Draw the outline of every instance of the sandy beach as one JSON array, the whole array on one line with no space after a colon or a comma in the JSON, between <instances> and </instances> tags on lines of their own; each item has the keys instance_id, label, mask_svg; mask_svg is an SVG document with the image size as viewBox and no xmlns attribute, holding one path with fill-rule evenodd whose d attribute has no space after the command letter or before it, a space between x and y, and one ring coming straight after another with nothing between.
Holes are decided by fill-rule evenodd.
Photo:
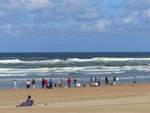
<instances>
[{"instance_id":1,"label":"sandy beach","mask_svg":"<svg viewBox=\"0 0 150 113\"><path fill-rule=\"evenodd\" d=\"M35 113L149 113L150 111L150 85L148 84L137 84L139 85L133 87L129 85L115 86L106 86L85 88L55 89L50 90L48 89L20 89L16 91L12 90L13 89L7 90L1 90L0 93L0 112L3 113L28 113L26 112ZM24 100L25 100L28 95L31 95L33 100L35 101L35 105L32 107L28 107L16 108L16 106Z\"/></svg>"}]
</instances>

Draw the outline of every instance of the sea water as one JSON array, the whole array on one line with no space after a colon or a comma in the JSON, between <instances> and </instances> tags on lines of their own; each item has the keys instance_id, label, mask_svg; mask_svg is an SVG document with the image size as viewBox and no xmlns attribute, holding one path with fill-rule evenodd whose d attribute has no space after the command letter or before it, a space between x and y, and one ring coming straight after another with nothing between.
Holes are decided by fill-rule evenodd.
<instances>
[{"instance_id":1,"label":"sea water","mask_svg":"<svg viewBox=\"0 0 150 113\"><path fill-rule=\"evenodd\" d=\"M60 78L65 78L69 77L81 79L79 80L83 82L87 82L89 81L91 76L98 76L103 81L104 81L104 77L108 76L109 80L113 80L114 75L115 76L119 77L119 82L122 83L131 83L135 78L137 82L142 83L149 83L150 81L150 53L139 52L132 52L134 53L129 52L107 53L99 53L77 52L75 53L68 52L64 53L0 53L0 89L11 88L13 87L13 80L17 79L20 88L21 87L25 87L25 80L34 78L36 79L38 84L37 86L40 87L40 80L43 78L52 78L56 80Z\"/></svg>"}]
</instances>

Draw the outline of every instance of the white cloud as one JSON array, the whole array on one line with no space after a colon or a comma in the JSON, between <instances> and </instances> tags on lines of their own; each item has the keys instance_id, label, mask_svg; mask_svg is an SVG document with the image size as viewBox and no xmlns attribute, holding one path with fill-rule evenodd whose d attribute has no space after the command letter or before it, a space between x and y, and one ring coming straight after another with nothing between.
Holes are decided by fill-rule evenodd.
<instances>
[{"instance_id":1,"label":"white cloud","mask_svg":"<svg viewBox=\"0 0 150 113\"><path fill-rule=\"evenodd\" d=\"M85 0L77 0L79 1L75 0L63 0L63 3L66 4L75 5L73 6L77 5L76 6L78 5L82 5L82 3L85 3Z\"/></svg>"},{"instance_id":2,"label":"white cloud","mask_svg":"<svg viewBox=\"0 0 150 113\"><path fill-rule=\"evenodd\" d=\"M139 12L137 11L131 11L127 16L121 17L121 20L124 21L122 22L126 24L133 23L131 24L136 24L138 21Z\"/></svg>"},{"instance_id":3,"label":"white cloud","mask_svg":"<svg viewBox=\"0 0 150 113\"><path fill-rule=\"evenodd\" d=\"M49 5L49 1L47 0L22 0L23 3L28 10L41 9L47 8Z\"/></svg>"},{"instance_id":4,"label":"white cloud","mask_svg":"<svg viewBox=\"0 0 150 113\"><path fill-rule=\"evenodd\" d=\"M85 23L81 25L81 30L88 31L94 31L101 32L106 30L110 28L111 27L111 23L113 23L109 20L103 19L105 20L100 19L98 20L94 21L96 22L89 23Z\"/></svg>"},{"instance_id":5,"label":"white cloud","mask_svg":"<svg viewBox=\"0 0 150 113\"><path fill-rule=\"evenodd\" d=\"M150 17L150 9L144 9L145 5L145 3L147 7L149 3L150 5L150 0L127 0L128 4L121 4L121 5L117 10L113 10L111 11L105 7L97 0L94 1L90 0L8 0L7 5L8 11L8 15L7 17L3 19L6 23L16 24L23 23L30 23L26 25L26 26L30 27L31 25L36 28L37 27L36 25L42 24L38 27L45 26L47 27L47 29L51 28L52 29L58 26L58 28L65 30L70 28L71 29L77 30L79 29L87 31L95 31L100 32L105 31L109 29L117 29L121 28L126 29L126 27L134 26L133 27L137 26L137 24L141 24L142 27L141 20L142 22L145 18L149 19ZM0 16L5 14L0 12ZM22 24L19 26L23 26ZM110 14L115 14L113 15ZM20 19L21 21L18 20ZM74 27L71 26L76 26Z\"/></svg>"},{"instance_id":6,"label":"white cloud","mask_svg":"<svg viewBox=\"0 0 150 113\"><path fill-rule=\"evenodd\" d=\"M98 20L95 25L95 26L97 30L98 31L102 31L110 27L111 25L111 21L109 20Z\"/></svg>"},{"instance_id":7,"label":"white cloud","mask_svg":"<svg viewBox=\"0 0 150 113\"><path fill-rule=\"evenodd\" d=\"M29 11L43 9L48 8L49 2L49 0L9 0L9 4L7 4L7 7L10 8L18 8L23 9Z\"/></svg>"},{"instance_id":8,"label":"white cloud","mask_svg":"<svg viewBox=\"0 0 150 113\"><path fill-rule=\"evenodd\" d=\"M85 11L85 12L78 15L77 14L77 18L84 19L93 19L98 18L100 14L99 13L98 11L93 8L94 9L90 9L90 8Z\"/></svg>"}]
</instances>

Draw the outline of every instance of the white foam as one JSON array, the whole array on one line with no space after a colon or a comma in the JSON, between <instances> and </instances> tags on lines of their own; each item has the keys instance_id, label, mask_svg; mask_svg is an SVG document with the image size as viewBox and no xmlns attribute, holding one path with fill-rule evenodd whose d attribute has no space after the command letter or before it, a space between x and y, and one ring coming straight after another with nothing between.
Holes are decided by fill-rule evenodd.
<instances>
[{"instance_id":1,"label":"white foam","mask_svg":"<svg viewBox=\"0 0 150 113\"><path fill-rule=\"evenodd\" d=\"M22 61L18 59L14 59L10 60L0 60L0 64L13 64L18 63L22 63Z\"/></svg>"},{"instance_id":2,"label":"white foam","mask_svg":"<svg viewBox=\"0 0 150 113\"><path fill-rule=\"evenodd\" d=\"M86 59L72 58L67 60L67 62L93 62L91 61L96 62L102 62L100 61L108 62L121 61L119 62L130 61L150 61L150 58L116 58L102 57L94 57L96 58Z\"/></svg>"},{"instance_id":3,"label":"white foam","mask_svg":"<svg viewBox=\"0 0 150 113\"><path fill-rule=\"evenodd\" d=\"M20 63L27 64L42 64L42 63L46 64L44 63L49 64L63 63L67 64L68 63L80 63L84 62L82 63L87 62L118 62L133 61L150 61L150 58L116 58L100 57L96 57L94 58L86 59L74 58L70 58L66 60L59 59L55 59L41 60L37 61L39 60L31 61L25 61L18 59L1 60L0 59L0 64L22 64Z\"/></svg>"},{"instance_id":4,"label":"white foam","mask_svg":"<svg viewBox=\"0 0 150 113\"><path fill-rule=\"evenodd\" d=\"M22 69L16 68L18 69L14 68L0 68L0 76L15 76L13 75L22 76L31 75L35 74L42 75L54 73L64 73L77 72L85 74L105 74L120 73L124 73L128 71L135 70L139 71L150 72L150 66L119 66L115 67L99 66L84 66L82 67L61 67L47 68L49 67L41 68L36 68Z\"/></svg>"},{"instance_id":5,"label":"white foam","mask_svg":"<svg viewBox=\"0 0 150 113\"><path fill-rule=\"evenodd\" d=\"M36 64L40 63L38 64L43 63L59 63L63 60L56 59L48 60L43 60L39 61L41 60L37 61L23 61L19 59L13 59L11 60L0 60L0 64Z\"/></svg>"}]
</instances>

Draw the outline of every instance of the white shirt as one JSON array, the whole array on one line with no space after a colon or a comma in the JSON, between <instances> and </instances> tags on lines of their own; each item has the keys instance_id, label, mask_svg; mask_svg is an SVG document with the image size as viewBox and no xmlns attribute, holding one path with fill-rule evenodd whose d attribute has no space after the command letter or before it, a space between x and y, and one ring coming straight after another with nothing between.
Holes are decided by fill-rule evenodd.
<instances>
[{"instance_id":1,"label":"white shirt","mask_svg":"<svg viewBox=\"0 0 150 113\"><path fill-rule=\"evenodd\" d=\"M14 87L17 87L17 81L14 81Z\"/></svg>"}]
</instances>

